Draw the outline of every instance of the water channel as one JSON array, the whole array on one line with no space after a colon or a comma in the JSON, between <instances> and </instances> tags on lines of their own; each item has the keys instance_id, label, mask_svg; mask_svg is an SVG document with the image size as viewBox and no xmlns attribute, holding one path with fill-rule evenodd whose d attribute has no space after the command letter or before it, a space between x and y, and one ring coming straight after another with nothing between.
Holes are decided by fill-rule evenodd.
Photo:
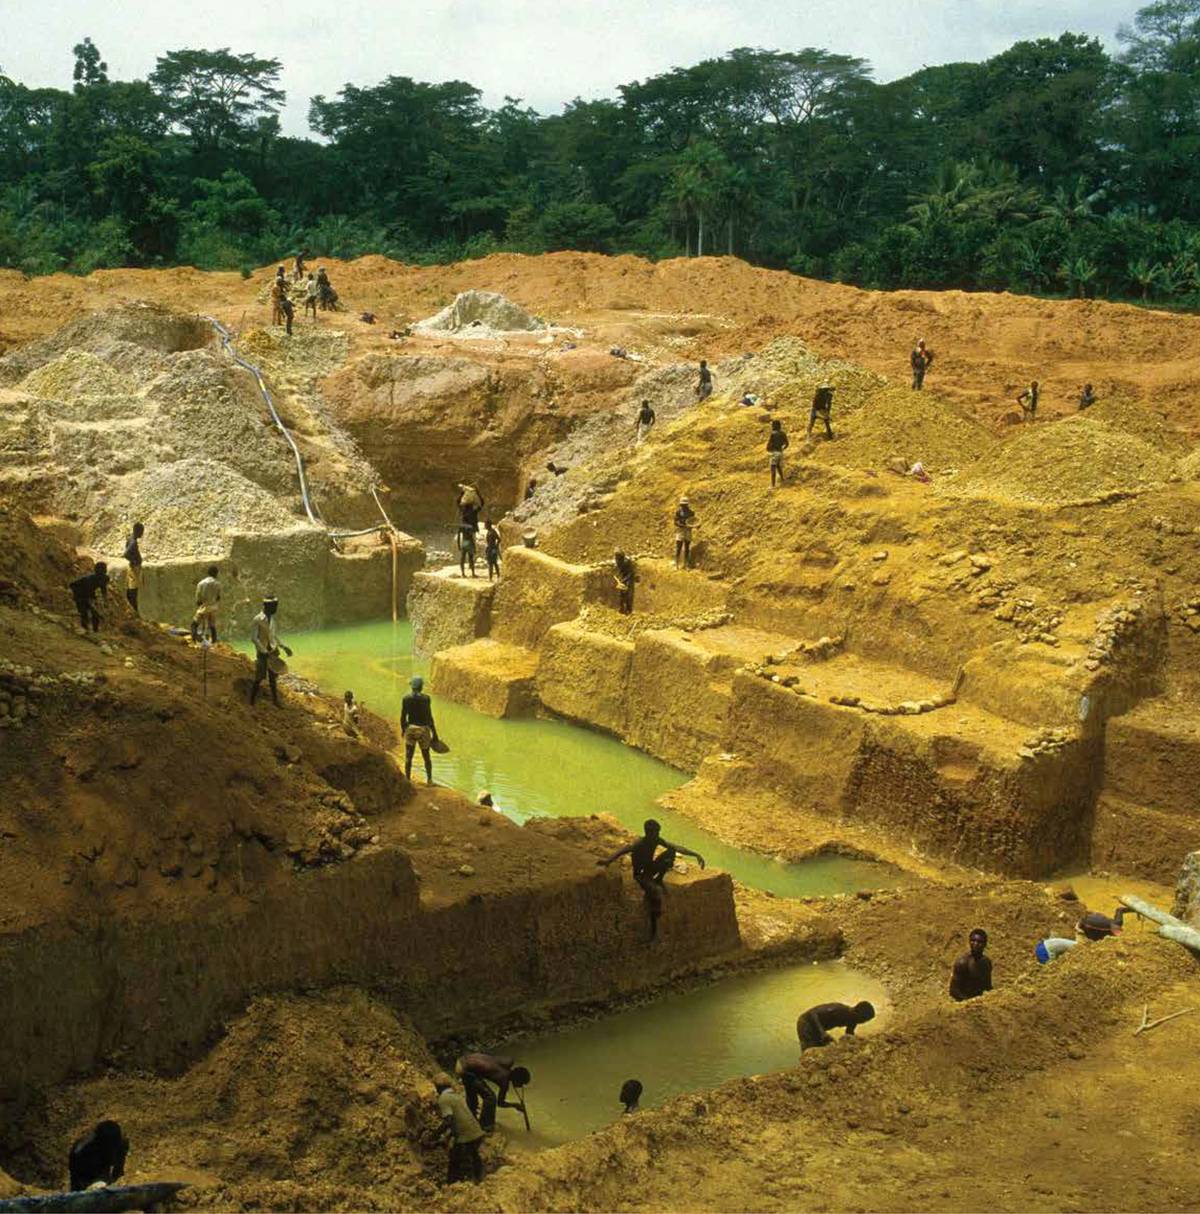
<instances>
[{"instance_id":1,"label":"water channel","mask_svg":"<svg viewBox=\"0 0 1200 1214\"><path fill-rule=\"evenodd\" d=\"M729 872L744 884L783 896L819 896L872 888L896 888L904 883L904 873L884 863L841 856L821 856L791 865L725 844L683 816L655 805L656 798L685 782L689 776L610 737L560 721L543 719L496 720L457 703L438 699L432 687L438 731L451 746L450 754L435 757L434 778L474 799L482 789L490 790L497 808L519 823L533 816L580 816L603 811L637 833L648 816L660 820L665 838L700 851L708 864ZM350 688L363 705L395 721L412 674L428 675L428 662L413 655L411 624L402 619L282 635L295 652L289 668L335 696Z\"/></svg>"},{"instance_id":2,"label":"water channel","mask_svg":"<svg viewBox=\"0 0 1200 1214\"><path fill-rule=\"evenodd\" d=\"M643 1108L651 1108L681 1094L710 1088L736 1077L779 1070L795 1064L799 1056L795 1025L798 1015L818 1002L871 1000L880 1016L858 1032L866 1036L888 1020L889 1003L879 982L836 961L796 964L774 970L740 974L701 988L676 993L579 1025L510 1043L496 1051L511 1053L534 1074L526 1095L533 1131L527 1133L519 1111L501 1109L498 1122L515 1150L538 1150L572 1140L609 1124L623 1113L617 1098L622 1082L633 1077L644 1083ZM654 805L659 796L684 782L688 776L610 737L556 720L497 720L438 697L432 687L439 732L452 746L450 754L435 757L435 779L473 798L486 787L503 813L518 822L540 815L573 816L605 811L636 832L647 816L659 818L667 838L700 851L711 865L724 869L744 883L783 896L814 896L901 885L906 875L883 863L830 855L790 865L725 844L684 817ZM284 635L294 651L290 669L335 696L350 688L369 709L395 720L412 674L428 675L428 662L413 655L411 626L403 619Z\"/></svg>"}]
</instances>

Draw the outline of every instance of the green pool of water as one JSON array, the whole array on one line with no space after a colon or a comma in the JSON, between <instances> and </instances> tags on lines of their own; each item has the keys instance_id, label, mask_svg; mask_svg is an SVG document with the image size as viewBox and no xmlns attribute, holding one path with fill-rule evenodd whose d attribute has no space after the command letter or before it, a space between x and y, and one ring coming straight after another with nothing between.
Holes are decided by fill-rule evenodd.
<instances>
[{"instance_id":1,"label":"green pool of water","mask_svg":"<svg viewBox=\"0 0 1200 1214\"><path fill-rule=\"evenodd\" d=\"M745 884L783 896L813 896L900 885L904 875L887 864L826 855L791 866L729 846L680 815L655 805L656 799L690 777L614 739L577 726L553 720L497 720L453 702L437 699L436 688L430 686L439 733L451 747L450 754L434 757L434 779L473 798L484 788L490 791L497 807L516 822L535 816L578 816L602 812L612 815L628 829L640 832L642 822L651 815L662 822L664 837L700 852L708 864L727 871ZM360 702L377 713L396 720L412 674L428 675L428 661L413 657L411 625L404 619L300 633L280 632L295 651L289 669L335 695L351 688ZM423 779L418 753L414 774Z\"/></svg>"},{"instance_id":2,"label":"green pool of water","mask_svg":"<svg viewBox=\"0 0 1200 1214\"><path fill-rule=\"evenodd\" d=\"M771 1072L795 1065L799 1057L795 1021L806 1009L821 1003L871 1001L878 1017L856 1031L866 1037L886 1023L890 1006L880 983L837 962L821 962L779 970L735 976L708 987L674 995L564 1031L508 1043L496 1052L510 1055L531 1071L531 1082L524 1092L533 1132L526 1133L519 1111L499 1109L498 1122L514 1148L542 1149L602 1128L624 1114L617 1096L625 1079L636 1078L644 1085L641 1108L651 1108L683 1093L706 1090L738 1076ZM826 1049L853 1049L837 1041Z\"/></svg>"}]
</instances>

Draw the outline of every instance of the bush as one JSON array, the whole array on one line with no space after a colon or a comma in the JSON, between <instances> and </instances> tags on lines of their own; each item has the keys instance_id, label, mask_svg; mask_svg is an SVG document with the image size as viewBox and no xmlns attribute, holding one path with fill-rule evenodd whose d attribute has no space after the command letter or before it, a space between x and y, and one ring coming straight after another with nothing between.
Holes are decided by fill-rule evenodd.
<instances>
[{"instance_id":1,"label":"bush","mask_svg":"<svg viewBox=\"0 0 1200 1214\"><path fill-rule=\"evenodd\" d=\"M560 202L550 204L544 211L538 224L547 252L566 249L597 252L607 252L617 227L616 217L611 208L602 204L583 202Z\"/></svg>"},{"instance_id":2,"label":"bush","mask_svg":"<svg viewBox=\"0 0 1200 1214\"><path fill-rule=\"evenodd\" d=\"M72 260L70 268L76 273L87 274L97 269L118 268L131 264L135 257L136 252L127 224L113 215L92 226L87 235L86 242L78 251Z\"/></svg>"}]
</instances>

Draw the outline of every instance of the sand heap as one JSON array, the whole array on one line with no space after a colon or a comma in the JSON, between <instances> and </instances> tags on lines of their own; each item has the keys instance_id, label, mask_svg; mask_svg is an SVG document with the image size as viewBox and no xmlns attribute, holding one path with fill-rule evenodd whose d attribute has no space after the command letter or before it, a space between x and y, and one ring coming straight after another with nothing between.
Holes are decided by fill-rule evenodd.
<instances>
[{"instance_id":1,"label":"sand heap","mask_svg":"<svg viewBox=\"0 0 1200 1214\"><path fill-rule=\"evenodd\" d=\"M102 552L119 556L130 519L140 518L154 537L155 557L221 554L231 530L260 534L309 525L293 509L295 473L291 455L280 433L264 424L264 413L253 379L210 349L165 353L143 349L136 375L111 364L105 354L71 345L31 370L0 405L0 455L14 479L25 477L31 467L50 475L41 509L80 521L84 539ZM135 361L119 347L125 363Z\"/></svg>"},{"instance_id":2,"label":"sand heap","mask_svg":"<svg viewBox=\"0 0 1200 1214\"><path fill-rule=\"evenodd\" d=\"M87 1129L96 1107L120 1109L123 1128L136 1145L129 1162L137 1178L200 1174L221 1179L193 1194L206 1204L226 1208L398 1208L435 1195L444 1165L430 1078L439 1068L419 1034L403 1019L362 993L348 988L313 996L283 995L258 997L209 1054L176 1078L114 1075L55 1092L22 1162L26 1171L49 1185L58 1182L63 1143Z\"/></svg>"},{"instance_id":3,"label":"sand heap","mask_svg":"<svg viewBox=\"0 0 1200 1214\"><path fill-rule=\"evenodd\" d=\"M963 491L978 495L1039 504L1057 504L1095 501L1109 496L1136 493L1165 483L1175 470L1174 462L1159 450L1131 434L1114 429L1102 421L1085 415L1070 417L1052 426L1030 425L1011 441L996 447L963 475L959 483Z\"/></svg>"},{"instance_id":4,"label":"sand heap","mask_svg":"<svg viewBox=\"0 0 1200 1214\"><path fill-rule=\"evenodd\" d=\"M464 337L493 337L504 333L546 330L545 322L529 314L524 308L498 293L479 290L469 290L458 295L453 302L435 315L417 323L414 328L420 331Z\"/></svg>"},{"instance_id":5,"label":"sand heap","mask_svg":"<svg viewBox=\"0 0 1200 1214\"><path fill-rule=\"evenodd\" d=\"M994 440L982 426L963 415L956 407L930 393L914 393L906 388L894 387L875 393L854 407L852 395L847 401L835 392L833 422L837 440L832 444L821 444L813 454L820 462L876 469L899 460L908 467L920 461L930 474L968 467L994 446Z\"/></svg>"}]
</instances>

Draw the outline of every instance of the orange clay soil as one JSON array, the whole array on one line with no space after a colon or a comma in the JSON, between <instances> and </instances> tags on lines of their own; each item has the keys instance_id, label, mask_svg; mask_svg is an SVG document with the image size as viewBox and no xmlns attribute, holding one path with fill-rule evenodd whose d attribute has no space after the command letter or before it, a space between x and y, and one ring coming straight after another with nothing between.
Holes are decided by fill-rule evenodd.
<instances>
[{"instance_id":1,"label":"orange clay soil","mask_svg":"<svg viewBox=\"0 0 1200 1214\"><path fill-rule=\"evenodd\" d=\"M430 316L462 291L474 288L501 292L555 324L584 326L599 343L652 348L668 339L678 358L713 358L759 348L779 333L794 334L827 356L844 358L905 383L908 351L921 336L938 355L926 384L992 422L1007 412L1018 389L1032 377L1042 380L1044 414L1073 411L1082 383L1090 380L1101 397L1130 394L1193 433L1200 425L1200 409L1190 388L1197 375L1200 318L1092 301L1049 301L1003 294L948 292L872 292L761 269L732 258L679 259L655 264L637 258L561 253L538 257L504 254L447 266L413 267L373 255L348 262L324 259L348 311L321 314L320 323L349 330L358 350L391 348L386 334L394 327ZM0 334L0 349L46 335L78 312L108 308L126 300L153 299L183 311L209 313L234 326L265 324L269 310L264 291L275 269L268 265L245 282L237 272L208 273L186 268L158 271L112 270L78 278L60 274L26 281L16 271L0 271L0 285L7 303ZM365 326L356 318L365 310L377 314L376 326ZM446 341L439 344L459 354L464 343Z\"/></svg>"}]
</instances>

